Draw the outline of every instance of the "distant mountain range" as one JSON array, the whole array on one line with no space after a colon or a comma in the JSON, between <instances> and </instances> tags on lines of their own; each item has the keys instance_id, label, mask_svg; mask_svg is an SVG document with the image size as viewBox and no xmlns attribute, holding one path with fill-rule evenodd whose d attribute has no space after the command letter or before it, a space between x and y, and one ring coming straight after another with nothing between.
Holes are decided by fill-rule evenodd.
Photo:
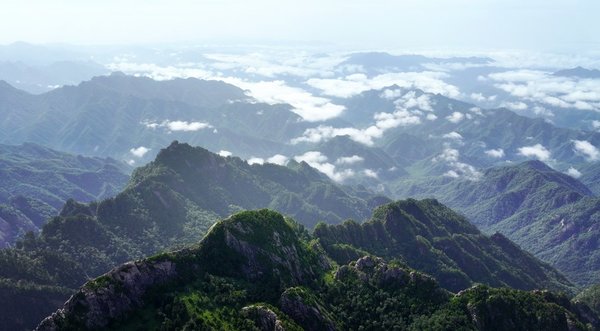
<instances>
[{"instance_id":1,"label":"distant mountain range","mask_svg":"<svg viewBox=\"0 0 600 331\"><path fill-rule=\"evenodd\" d=\"M581 78L596 79L600 78L600 70L594 69L587 69L580 66L570 69L559 70L553 74L556 76L576 77Z\"/></svg>"},{"instance_id":2,"label":"distant mountain range","mask_svg":"<svg viewBox=\"0 0 600 331\"><path fill-rule=\"evenodd\" d=\"M0 145L0 247L5 247L12 244L27 231L37 232L49 218L57 215L67 199L73 199L83 202L88 202L107 198L116 195L124 186L128 179L128 166L115 160L77 156L52 150L38 145L28 143L20 145Z\"/></svg>"},{"instance_id":3,"label":"distant mountain range","mask_svg":"<svg viewBox=\"0 0 600 331\"><path fill-rule=\"evenodd\" d=\"M66 86L41 95L31 95L13 88L5 83L0 83L0 95L4 101L0 106L0 142L13 144L25 142L41 143L49 147L78 154L113 157L123 160L147 161L163 146L176 138L206 146L216 151L223 149L248 157L253 153L262 155L286 149L285 142L302 133L307 126L287 105L269 105L256 103L247 97L241 89L221 82L191 79L160 82L147 78L137 78L117 73L107 77L98 77L77 86ZM131 154L130 150L142 146L155 150L144 158Z\"/></svg>"}]
</instances>

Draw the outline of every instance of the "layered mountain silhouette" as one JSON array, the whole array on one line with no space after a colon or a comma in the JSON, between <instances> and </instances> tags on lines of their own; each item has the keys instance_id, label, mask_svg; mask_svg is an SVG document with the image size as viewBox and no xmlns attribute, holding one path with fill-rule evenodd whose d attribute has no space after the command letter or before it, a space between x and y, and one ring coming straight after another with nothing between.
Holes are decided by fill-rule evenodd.
<instances>
[{"instance_id":1,"label":"layered mountain silhouette","mask_svg":"<svg viewBox=\"0 0 600 331\"><path fill-rule=\"evenodd\" d=\"M403 266L430 273L439 280L442 287L454 291L467 288L477 282L494 286L509 285L521 289L545 288L568 292L575 291L573 285L555 270L526 253L502 236L486 237L461 217L435 201L406 201L381 207L374 212L373 220L364 226L348 223L326 230L318 225L314 238L306 229L322 221L341 224L344 219L367 220L376 206L390 203L389 199L365 191L339 186L305 163L290 162L287 166L248 164L237 157L223 157L198 147L173 141L169 147L161 151L153 162L135 170L126 188L113 198L87 204L67 201L59 216L47 223L38 236L28 235L16 244L16 248L0 250L1 306L11 313L4 315L2 323L16 329L32 327L90 278L101 275L118 264L195 244L208 232L208 238L200 243L200 247L216 246L194 256L223 271L230 277L238 274L235 255L231 260L219 260L228 251L220 249L218 245L234 245L235 249L245 250L245 244L228 237L222 230L224 225L212 226L217 220L244 209L269 208L278 210L298 221L293 227L300 235L295 239L282 231L276 235L260 221L256 229L243 227L235 230L265 244L270 243L253 235L278 236L281 243L290 240L305 242L315 239L334 260L344 264L363 255L380 255L387 260L401 261ZM319 275L318 266L335 263L323 259L311 260L313 247L303 245L303 251L283 250L306 263L296 266L278 258L284 269L275 274L258 254L245 270L270 277L261 290L265 293L278 293L273 284L301 285ZM380 238L374 237L375 249L359 239L363 232L379 231L378 226L382 228ZM357 233L338 236L345 228L356 229ZM477 264L482 270L471 270L466 260ZM291 224L273 221L277 228ZM171 275L173 271L168 267L162 277ZM284 268L292 268L294 273L291 277ZM176 267L177 276L187 273ZM131 305L137 301L127 293ZM104 284L101 277L97 288Z\"/></svg>"}]
</instances>

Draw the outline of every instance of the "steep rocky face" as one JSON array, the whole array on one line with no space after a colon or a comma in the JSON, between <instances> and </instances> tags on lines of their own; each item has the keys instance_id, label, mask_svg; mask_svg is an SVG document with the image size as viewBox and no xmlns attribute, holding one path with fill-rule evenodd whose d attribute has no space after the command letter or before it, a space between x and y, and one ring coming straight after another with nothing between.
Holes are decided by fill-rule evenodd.
<instances>
[{"instance_id":1,"label":"steep rocky face","mask_svg":"<svg viewBox=\"0 0 600 331\"><path fill-rule=\"evenodd\" d=\"M286 331L281 320L278 318L277 314L267 307L259 305L253 305L242 308L242 314L246 317L254 321L256 326L259 330L266 331Z\"/></svg>"},{"instance_id":2,"label":"steep rocky face","mask_svg":"<svg viewBox=\"0 0 600 331\"><path fill-rule=\"evenodd\" d=\"M111 320L118 318L130 311L143 305L143 296L148 288L162 284L173 279L177 275L175 263L168 261L151 261L129 262L94 280L89 282L67 301L63 308L42 321L36 330L52 330L75 329L79 327L90 329L98 329L106 327Z\"/></svg>"},{"instance_id":3,"label":"steep rocky face","mask_svg":"<svg viewBox=\"0 0 600 331\"><path fill-rule=\"evenodd\" d=\"M321 330L332 331L336 330L336 325L328 315L323 303L314 295L312 295L309 291L299 287L288 288L281 296L280 303L281 310L297 323L305 330Z\"/></svg>"},{"instance_id":4,"label":"steep rocky face","mask_svg":"<svg viewBox=\"0 0 600 331\"><path fill-rule=\"evenodd\" d=\"M322 271L330 269L329 261L316 251L307 248L305 243L301 241L296 231L290 225L295 224L285 220L281 214L268 210L262 210L253 212L240 212L212 227L200 247L204 255L199 258L208 264L210 259L217 258L214 254L219 254L221 265L209 266L208 269L212 272L229 276L242 276L250 281L270 283L275 286L293 286L312 283Z\"/></svg>"}]
</instances>

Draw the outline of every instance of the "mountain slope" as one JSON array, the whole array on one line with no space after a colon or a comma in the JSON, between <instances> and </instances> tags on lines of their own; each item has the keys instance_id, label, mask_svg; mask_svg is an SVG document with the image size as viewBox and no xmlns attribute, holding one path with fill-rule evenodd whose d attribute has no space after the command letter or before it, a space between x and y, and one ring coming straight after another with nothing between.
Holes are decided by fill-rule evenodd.
<instances>
[{"instance_id":1,"label":"mountain slope","mask_svg":"<svg viewBox=\"0 0 600 331\"><path fill-rule=\"evenodd\" d=\"M401 259L410 266L433 275L442 286L453 291L459 291L474 283L483 283L493 286L505 286L522 289L547 288L569 292L573 289L569 281L549 266L539 261L499 234L488 237L482 234L464 218L434 200L417 201L408 199L378 207L370 221L362 224L347 222L341 225L321 225L315 229L315 235L328 253L339 263L347 263L364 252L390 259Z\"/></svg>"},{"instance_id":2,"label":"mountain slope","mask_svg":"<svg viewBox=\"0 0 600 331\"><path fill-rule=\"evenodd\" d=\"M18 236L28 231L37 232L50 217L57 215L65 200L72 199L83 202L103 199L114 195L122 189L128 179L127 166L111 159L106 159L77 156L52 150L38 145L28 143L16 146L0 145L0 247L5 247L14 243Z\"/></svg>"},{"instance_id":3,"label":"mountain slope","mask_svg":"<svg viewBox=\"0 0 600 331\"><path fill-rule=\"evenodd\" d=\"M485 329L508 330L517 325L526 329L584 330L598 321L594 314L584 317L580 308L565 298L546 292L524 292L507 289L492 289L481 285L455 295L442 289L428 276L379 258L363 257L352 263L338 267L331 264L318 245L309 242L310 236L300 230L296 224L271 210L241 212L216 224L197 246L123 265L83 286L61 309L43 321L36 330L81 330L106 328L114 330L126 330L134 327L148 330L169 329L337 330L382 329Z\"/></svg>"},{"instance_id":4,"label":"mountain slope","mask_svg":"<svg viewBox=\"0 0 600 331\"><path fill-rule=\"evenodd\" d=\"M3 82L0 86L0 94L4 101L0 106L0 142L14 144L29 142L39 143L56 149L85 155L108 156L125 161L149 161L159 149L175 139L180 139L203 145L214 151L227 150L243 157L260 156L268 157L294 148L285 144L292 138L301 134L307 125L288 105L271 105L260 103L246 96L244 91L232 85L217 81L207 81L189 78L164 81L155 81L149 78L128 76L121 73L114 73L109 76L96 77L76 86L65 86L40 95L31 95L15 89ZM145 146L150 152L146 155L136 155L129 150Z\"/></svg>"},{"instance_id":5,"label":"mountain slope","mask_svg":"<svg viewBox=\"0 0 600 331\"><path fill-rule=\"evenodd\" d=\"M39 236L28 235L16 244L16 248L5 250L0 256L0 279L7 281L9 289L0 298L0 306L6 306L13 302L23 302L22 297L34 289L40 298L50 295L49 289L60 288L59 294L71 292L91 277L98 276L118 264L197 242L217 219L243 209L270 207L275 208L302 221L307 227L322 221L336 223L348 218L362 219L368 216L377 203L389 201L369 193L338 186L305 163L292 162L286 167L271 164L251 165L236 157L222 157L203 149L175 142L159 153L155 161L135 171L125 189L113 198L87 204L82 204L69 199L58 216L45 224ZM28 328L39 321L24 318L22 312L12 323L14 329ZM35 301L19 308L24 311L33 307L43 306L35 311L43 311L57 307L43 300Z\"/></svg>"},{"instance_id":6,"label":"mountain slope","mask_svg":"<svg viewBox=\"0 0 600 331\"><path fill-rule=\"evenodd\" d=\"M600 200L592 195L589 189L576 179L552 169L540 161L529 161L517 165L493 168L484 171L480 179L476 181L442 178L425 181L407 181L397 187L396 194L400 196L434 197L465 214L472 222L486 232L500 232L530 252L564 272L570 279L581 285L589 285L600 281L598 277L598 244L595 239L599 234L597 224L597 211L600 207Z\"/></svg>"}]
</instances>

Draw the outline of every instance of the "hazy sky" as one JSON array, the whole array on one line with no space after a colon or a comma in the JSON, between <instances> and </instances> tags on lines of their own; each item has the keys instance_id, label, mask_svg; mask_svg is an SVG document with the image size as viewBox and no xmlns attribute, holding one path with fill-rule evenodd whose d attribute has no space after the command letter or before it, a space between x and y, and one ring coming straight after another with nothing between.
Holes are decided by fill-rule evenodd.
<instances>
[{"instance_id":1,"label":"hazy sky","mask_svg":"<svg viewBox=\"0 0 600 331\"><path fill-rule=\"evenodd\" d=\"M106 44L183 42L250 43L283 42L322 42L362 48L395 48L400 47L430 49L527 49L541 51L594 51L600 49L600 0L594 0L368 0L307 0L297 1L275 0L169 0L52 0L2 0L0 15L0 43L4 44L19 41L38 43Z\"/></svg>"}]
</instances>

